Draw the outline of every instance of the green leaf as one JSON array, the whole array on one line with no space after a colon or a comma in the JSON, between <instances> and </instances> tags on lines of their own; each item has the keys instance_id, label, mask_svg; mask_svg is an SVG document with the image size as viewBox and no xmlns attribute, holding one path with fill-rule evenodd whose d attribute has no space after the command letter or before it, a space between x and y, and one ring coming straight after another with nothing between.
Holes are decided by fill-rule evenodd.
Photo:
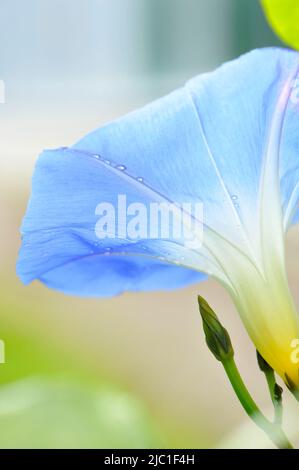
<instances>
[{"instance_id":1,"label":"green leaf","mask_svg":"<svg viewBox=\"0 0 299 470\"><path fill-rule=\"evenodd\" d=\"M295 49L299 49L299 4L298 0L261 0L262 5L266 16L271 26L278 36L287 44Z\"/></svg>"}]
</instances>

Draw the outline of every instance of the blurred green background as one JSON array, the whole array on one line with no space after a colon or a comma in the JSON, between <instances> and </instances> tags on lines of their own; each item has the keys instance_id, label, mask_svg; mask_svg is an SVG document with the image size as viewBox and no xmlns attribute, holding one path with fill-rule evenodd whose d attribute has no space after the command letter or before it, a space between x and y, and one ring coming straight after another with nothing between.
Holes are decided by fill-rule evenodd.
<instances>
[{"instance_id":1,"label":"blurred green background","mask_svg":"<svg viewBox=\"0 0 299 470\"><path fill-rule=\"evenodd\" d=\"M238 363L250 387L260 404L267 408L269 404L263 379L255 364L255 352L226 293L213 281L172 293L128 294L112 299L87 300L64 296L37 283L25 288L16 277L15 265L20 239L18 231L30 191L30 180L36 158L41 149L71 144L90 130L163 94L182 84L193 75L215 68L223 62L253 48L280 44L265 21L258 0L84 0L0 0L0 77L6 84L6 103L0 104L1 136L0 143L1 225L3 241L0 246L0 338L5 342L6 364L0 364L0 447L99 447L110 448L169 447L192 448L269 445L267 441L249 425L222 371L205 346L196 300L197 291L206 297L221 316L232 336ZM298 229L292 229L288 242L289 277L295 298L299 302ZM293 411L292 399L286 393L289 432L299 418Z\"/></svg>"}]
</instances>

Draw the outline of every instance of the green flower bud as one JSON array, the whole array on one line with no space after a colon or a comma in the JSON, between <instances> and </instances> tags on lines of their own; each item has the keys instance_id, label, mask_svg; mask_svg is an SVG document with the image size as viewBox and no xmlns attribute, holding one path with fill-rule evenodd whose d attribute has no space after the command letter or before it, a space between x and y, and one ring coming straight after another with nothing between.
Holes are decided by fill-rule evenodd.
<instances>
[{"instance_id":1,"label":"green flower bud","mask_svg":"<svg viewBox=\"0 0 299 470\"><path fill-rule=\"evenodd\" d=\"M219 362L223 362L233 357L234 356L234 352L229 335L226 329L222 326L214 312L204 298L198 295L199 308L203 323L203 327L206 339L206 342L210 350Z\"/></svg>"}]
</instances>

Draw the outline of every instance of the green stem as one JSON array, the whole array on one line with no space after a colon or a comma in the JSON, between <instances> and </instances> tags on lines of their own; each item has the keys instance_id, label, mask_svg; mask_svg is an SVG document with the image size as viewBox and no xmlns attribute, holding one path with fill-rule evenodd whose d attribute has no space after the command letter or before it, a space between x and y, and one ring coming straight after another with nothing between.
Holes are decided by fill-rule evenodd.
<instances>
[{"instance_id":1,"label":"green stem","mask_svg":"<svg viewBox=\"0 0 299 470\"><path fill-rule=\"evenodd\" d=\"M282 401L277 399L275 392L277 386L274 372L273 370L269 370L265 372L265 376L267 381L268 386L272 402L274 406L275 414L275 423L280 426L282 425L282 416L283 414Z\"/></svg>"},{"instance_id":2,"label":"green stem","mask_svg":"<svg viewBox=\"0 0 299 470\"><path fill-rule=\"evenodd\" d=\"M268 436L273 443L280 449L292 449L293 447L278 423L272 423L262 414L257 405L251 396L241 377L233 357L232 357L222 362L222 363L232 386L240 402L248 415Z\"/></svg>"}]
</instances>

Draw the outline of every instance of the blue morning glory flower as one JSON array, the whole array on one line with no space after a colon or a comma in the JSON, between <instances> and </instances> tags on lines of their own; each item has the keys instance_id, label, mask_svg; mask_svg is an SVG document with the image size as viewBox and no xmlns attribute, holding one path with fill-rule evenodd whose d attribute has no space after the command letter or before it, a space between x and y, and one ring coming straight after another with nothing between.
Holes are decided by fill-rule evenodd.
<instances>
[{"instance_id":1,"label":"blue morning glory flower","mask_svg":"<svg viewBox=\"0 0 299 470\"><path fill-rule=\"evenodd\" d=\"M229 292L257 349L279 374L299 386L298 365L292 358L294 342L299 336L299 319L289 292L285 269L284 240L288 228L299 219L299 96L298 89L299 53L278 49L264 49L251 52L211 73L199 76L187 82L185 86L143 108L90 133L71 147L44 151L39 157L33 179L32 194L22 228L22 241L17 270L24 284L37 278L49 287L71 294L91 296L111 296L127 290L140 291L176 288L200 281L208 275L218 280ZM179 236L149 236L150 227L140 226L154 203L174 205L177 211L169 223L173 229L179 217L186 230ZM119 205L124 203L131 208L130 221L119 218ZM195 206L200 201L204 210L194 213L185 208ZM191 233L194 243L185 243L186 233ZM156 228L161 229L161 220L156 218ZM131 224L131 236L128 235L127 224Z\"/></svg>"}]
</instances>

